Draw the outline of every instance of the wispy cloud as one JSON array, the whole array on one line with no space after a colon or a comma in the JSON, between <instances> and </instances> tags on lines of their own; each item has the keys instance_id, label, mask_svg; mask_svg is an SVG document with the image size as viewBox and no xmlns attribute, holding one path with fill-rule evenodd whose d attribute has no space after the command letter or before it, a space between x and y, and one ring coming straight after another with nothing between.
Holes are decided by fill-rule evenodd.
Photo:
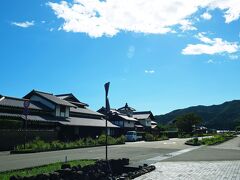
<instances>
[{"instance_id":1,"label":"wispy cloud","mask_svg":"<svg viewBox=\"0 0 240 180\"><path fill-rule=\"evenodd\" d=\"M201 17L202 18L206 20L210 20L212 17L212 15L210 13L206 12L202 14Z\"/></svg>"},{"instance_id":2,"label":"wispy cloud","mask_svg":"<svg viewBox=\"0 0 240 180\"><path fill-rule=\"evenodd\" d=\"M195 37L199 39L202 43L198 44L188 44L187 47L182 50L182 54L185 55L193 55L210 54L208 55L220 54L224 53L231 54L236 52L239 50L239 46L237 42L229 42L224 40L220 38L215 38L211 39L205 36L205 34L201 33L200 33Z\"/></svg>"},{"instance_id":3,"label":"wispy cloud","mask_svg":"<svg viewBox=\"0 0 240 180\"><path fill-rule=\"evenodd\" d=\"M214 64L215 62L211 59L210 59L206 62L209 64Z\"/></svg>"},{"instance_id":4,"label":"wispy cloud","mask_svg":"<svg viewBox=\"0 0 240 180\"><path fill-rule=\"evenodd\" d=\"M131 57L132 59L135 54L135 46L132 45L128 47L127 56L127 57L131 59Z\"/></svg>"},{"instance_id":5,"label":"wispy cloud","mask_svg":"<svg viewBox=\"0 0 240 180\"><path fill-rule=\"evenodd\" d=\"M237 55L229 55L229 57L231 60L235 60L239 59L239 56Z\"/></svg>"},{"instance_id":6,"label":"wispy cloud","mask_svg":"<svg viewBox=\"0 0 240 180\"><path fill-rule=\"evenodd\" d=\"M156 72L153 70L145 70L144 72L147 74L154 74Z\"/></svg>"},{"instance_id":7,"label":"wispy cloud","mask_svg":"<svg viewBox=\"0 0 240 180\"><path fill-rule=\"evenodd\" d=\"M26 21L24 22L12 22L11 24L19 27L26 28L31 27L29 26L34 26L34 21L29 22L31 21Z\"/></svg>"},{"instance_id":8,"label":"wispy cloud","mask_svg":"<svg viewBox=\"0 0 240 180\"><path fill-rule=\"evenodd\" d=\"M117 0L111 1L93 0L89 1L85 0L73 0L73 2L62 1L58 3L52 2L47 3L55 13L57 17L63 19L62 30L69 32L77 32L86 33L92 37L113 36L117 34L121 31L127 31L139 33L160 34L164 34L172 32L175 32L177 26L184 31L198 29L193 24L199 10L200 9L206 9L209 11L202 15L202 18L209 19L212 17L209 12L215 9L221 10L227 24L240 18L240 11L239 0L203 0L199 1L193 0L170 0L166 1L154 0Z\"/></svg>"}]
</instances>

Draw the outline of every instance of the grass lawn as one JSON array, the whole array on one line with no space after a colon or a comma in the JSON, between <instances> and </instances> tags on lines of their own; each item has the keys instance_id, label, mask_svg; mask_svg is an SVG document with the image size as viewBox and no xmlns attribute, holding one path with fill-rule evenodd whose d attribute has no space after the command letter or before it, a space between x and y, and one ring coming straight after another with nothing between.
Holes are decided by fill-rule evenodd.
<instances>
[{"instance_id":1,"label":"grass lawn","mask_svg":"<svg viewBox=\"0 0 240 180\"><path fill-rule=\"evenodd\" d=\"M57 162L59 163L55 163L41 166L30 168L23 169L10 171L2 172L0 174L0 180L9 180L10 177L14 175L25 176L31 176L43 173L49 173L54 171L57 170L61 169L61 164L62 166L63 162ZM73 161L69 161L68 164L70 164L72 166L81 165L82 167L87 165L94 164L95 162L95 160L75 160Z\"/></svg>"}]
</instances>

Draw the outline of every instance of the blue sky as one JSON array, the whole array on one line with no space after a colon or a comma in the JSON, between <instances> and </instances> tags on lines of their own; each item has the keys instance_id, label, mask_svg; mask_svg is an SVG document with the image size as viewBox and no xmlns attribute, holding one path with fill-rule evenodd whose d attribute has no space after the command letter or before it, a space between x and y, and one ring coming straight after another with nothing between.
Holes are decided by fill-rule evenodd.
<instances>
[{"instance_id":1,"label":"blue sky","mask_svg":"<svg viewBox=\"0 0 240 180\"><path fill-rule=\"evenodd\" d=\"M237 0L206 0L199 2L192 0L145 1L141 0L114 0L100 1L96 0L90 1L83 0L53 1L33 0L35 1L2 0L0 8L0 59L1 63L0 80L0 94L21 97L33 89L50 92L55 94L72 92L82 101L88 103L92 109L96 110L104 105L104 83L110 81L110 103L113 108L122 107L126 102L138 110L152 110L154 114L163 114L173 110L199 104L206 105L216 104L235 99L240 99L240 85L238 81L240 64L239 57L240 10Z\"/></svg>"}]
</instances>

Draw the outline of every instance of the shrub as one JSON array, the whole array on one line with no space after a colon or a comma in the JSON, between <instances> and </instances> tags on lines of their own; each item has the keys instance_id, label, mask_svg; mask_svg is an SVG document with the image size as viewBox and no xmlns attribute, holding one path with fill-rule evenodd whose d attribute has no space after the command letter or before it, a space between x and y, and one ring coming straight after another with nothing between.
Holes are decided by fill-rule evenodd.
<instances>
[{"instance_id":1,"label":"shrub","mask_svg":"<svg viewBox=\"0 0 240 180\"><path fill-rule=\"evenodd\" d=\"M154 136L152 134L148 133L146 133L145 138L146 141L154 141Z\"/></svg>"},{"instance_id":2,"label":"shrub","mask_svg":"<svg viewBox=\"0 0 240 180\"><path fill-rule=\"evenodd\" d=\"M106 137L103 133L102 136L101 134L97 140L98 144L103 145L104 145L106 141Z\"/></svg>"},{"instance_id":3,"label":"shrub","mask_svg":"<svg viewBox=\"0 0 240 180\"><path fill-rule=\"evenodd\" d=\"M190 134L180 133L178 136L178 138L190 138L192 136Z\"/></svg>"},{"instance_id":4,"label":"shrub","mask_svg":"<svg viewBox=\"0 0 240 180\"><path fill-rule=\"evenodd\" d=\"M116 144L124 144L126 140L125 136L123 135L121 136L116 139Z\"/></svg>"},{"instance_id":5,"label":"shrub","mask_svg":"<svg viewBox=\"0 0 240 180\"><path fill-rule=\"evenodd\" d=\"M87 137L85 140L85 145L88 146L92 146L96 145L95 139L94 141L91 137Z\"/></svg>"}]
</instances>

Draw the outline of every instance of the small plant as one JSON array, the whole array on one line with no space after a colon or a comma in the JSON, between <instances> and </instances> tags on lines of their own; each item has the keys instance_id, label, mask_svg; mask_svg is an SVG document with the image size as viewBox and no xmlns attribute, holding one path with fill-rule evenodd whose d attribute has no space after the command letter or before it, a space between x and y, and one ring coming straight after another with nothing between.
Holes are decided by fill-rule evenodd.
<instances>
[{"instance_id":1,"label":"small plant","mask_svg":"<svg viewBox=\"0 0 240 180\"><path fill-rule=\"evenodd\" d=\"M152 134L148 133L146 133L145 138L146 141L154 141L154 136Z\"/></svg>"}]
</instances>

